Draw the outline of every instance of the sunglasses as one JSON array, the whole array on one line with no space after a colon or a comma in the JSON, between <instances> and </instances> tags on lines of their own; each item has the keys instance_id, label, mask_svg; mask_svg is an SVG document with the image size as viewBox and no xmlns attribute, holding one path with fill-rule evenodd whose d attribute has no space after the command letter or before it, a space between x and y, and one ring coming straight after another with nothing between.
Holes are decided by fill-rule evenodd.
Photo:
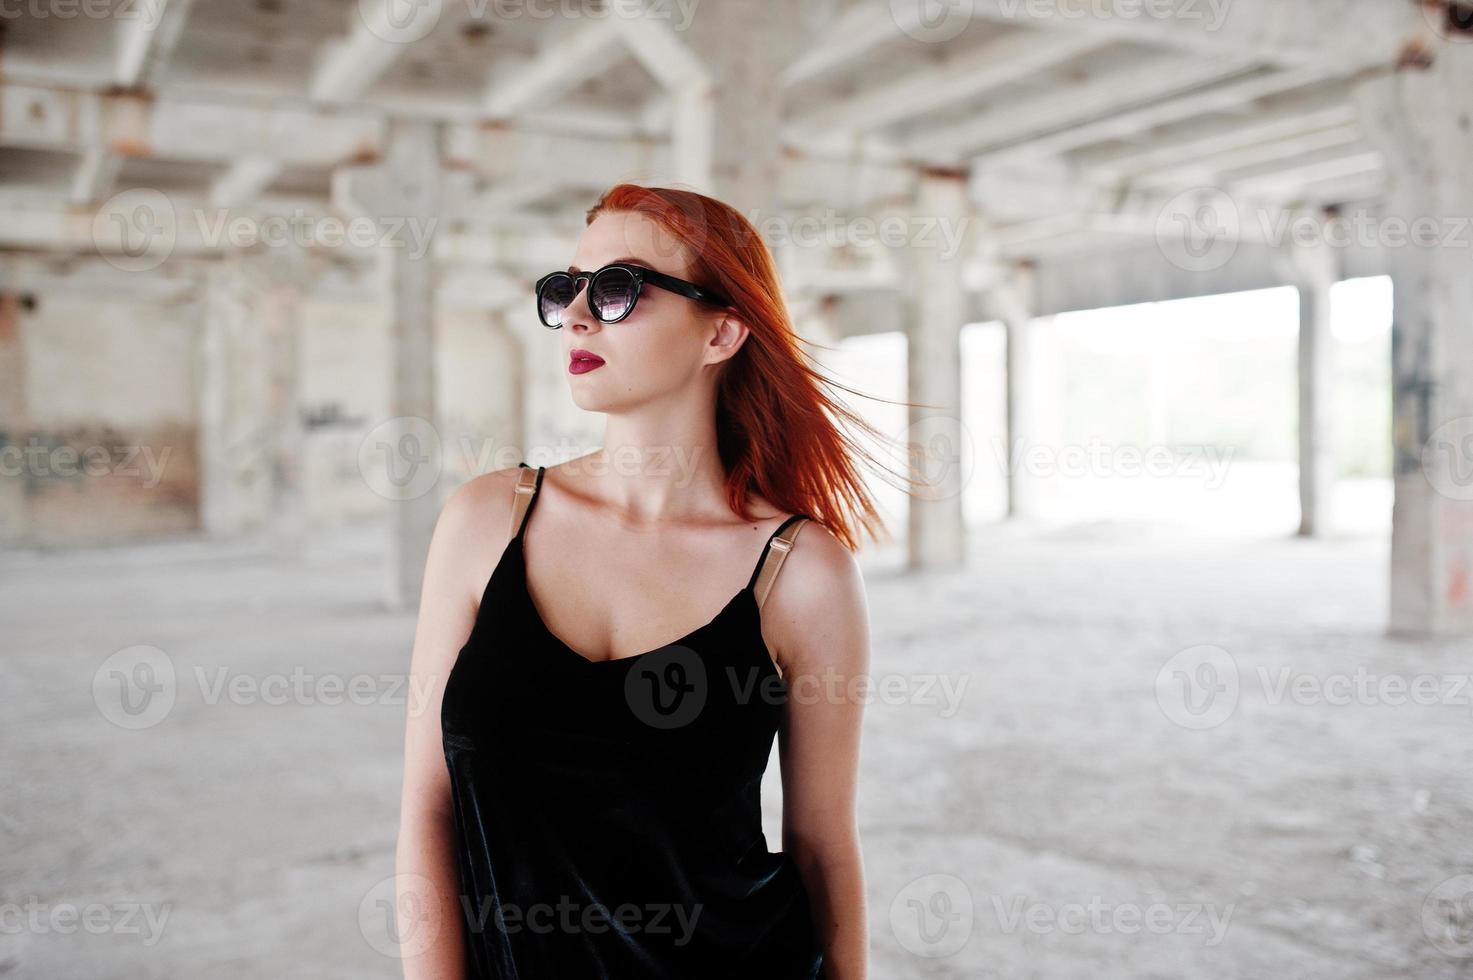
<instances>
[{"instance_id":1,"label":"sunglasses","mask_svg":"<svg viewBox=\"0 0 1473 980\"><path fill-rule=\"evenodd\" d=\"M572 273L561 271L551 273L536 281L536 291L539 320L551 330L563 326L565 313L574 301L584 280L588 281L586 296L589 312L602 323L616 323L627 317L634 309L644 284L650 284L701 302L722 306L730 305L725 298L696 284L637 265L621 262L608 265L595 271Z\"/></svg>"}]
</instances>

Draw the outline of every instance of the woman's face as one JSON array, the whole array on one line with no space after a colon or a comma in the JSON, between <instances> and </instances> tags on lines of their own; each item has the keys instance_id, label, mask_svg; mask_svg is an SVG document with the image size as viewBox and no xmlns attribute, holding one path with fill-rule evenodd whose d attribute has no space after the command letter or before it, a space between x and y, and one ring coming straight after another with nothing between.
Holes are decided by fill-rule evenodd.
<instances>
[{"instance_id":1,"label":"woman's face","mask_svg":"<svg viewBox=\"0 0 1473 980\"><path fill-rule=\"evenodd\" d=\"M741 341L731 342L733 332L744 334L730 317L679 294L645 283L632 312L618 323L606 324L594 318L588 309L586 281L565 314L561 332L563 363L575 404L586 410L606 413L627 411L689 386L702 383L706 375L702 368L729 358ZM604 212L584 229L572 265L587 273L617 261L627 261L689 281L688 252L649 217L633 212ZM587 351L603 360L603 365L574 374L574 351Z\"/></svg>"}]
</instances>

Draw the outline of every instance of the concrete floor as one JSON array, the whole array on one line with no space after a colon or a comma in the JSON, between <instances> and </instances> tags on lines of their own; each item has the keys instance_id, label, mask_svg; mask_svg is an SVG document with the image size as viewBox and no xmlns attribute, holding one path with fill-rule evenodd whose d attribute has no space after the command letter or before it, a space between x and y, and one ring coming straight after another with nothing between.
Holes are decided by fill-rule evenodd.
<instances>
[{"instance_id":1,"label":"concrete floor","mask_svg":"<svg viewBox=\"0 0 1473 980\"><path fill-rule=\"evenodd\" d=\"M1473 877L1473 830L1473 690L1452 690L1437 705L1315 702L1315 686L1335 677L1473 674L1469 643L1400 641L1384 637L1386 545L1380 538L1227 540L1165 527L1099 524L1069 527L979 527L972 542L974 572L902 579L878 559L868 566L876 674L889 692L867 708L862 809L875 978L1254 977L1359 979L1473 977ZM390 678L405 667L414 621L379 608L378 534L354 528L314 538L303 560L287 563L252 545L184 541L70 554L9 553L0 557L0 613L7 624L0 719L0 903L0 977L396 977L399 965L376 949L396 830L404 694ZM106 658L141 643L163 650L176 672L176 701L162 718L119 711L112 667L150 684L161 680ZM1173 672L1205 645L1222 648L1241 681L1236 701L1218 699L1205 716L1190 713ZM215 695L218 680L250 685L297 671L364 684L354 699L309 692L277 705L254 693ZM767 787L769 842L777 840L776 767ZM1302 686L1275 702L1276 685L1289 676Z\"/></svg>"}]
</instances>

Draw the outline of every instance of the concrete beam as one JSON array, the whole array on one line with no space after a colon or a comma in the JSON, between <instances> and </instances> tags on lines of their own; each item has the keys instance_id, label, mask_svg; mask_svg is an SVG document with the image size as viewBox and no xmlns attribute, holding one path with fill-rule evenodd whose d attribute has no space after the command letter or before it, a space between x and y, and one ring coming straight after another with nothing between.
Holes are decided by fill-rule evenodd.
<instances>
[{"instance_id":1,"label":"concrete beam","mask_svg":"<svg viewBox=\"0 0 1473 980\"><path fill-rule=\"evenodd\" d=\"M897 17L912 16L919 22L921 4L884 5L876 3L860 3L849 6L824 33L822 40L804 52L784 69L781 78L784 85L797 86L843 70L860 61L881 45L907 38Z\"/></svg>"},{"instance_id":2,"label":"concrete beam","mask_svg":"<svg viewBox=\"0 0 1473 980\"><path fill-rule=\"evenodd\" d=\"M1018 143L1151 104L1189 88L1210 84L1244 73L1255 65L1255 60L1235 53L1203 59L1184 60L1177 56L1154 58L1142 65L1089 76L1075 84L985 108L963 123L920 130L912 140L916 154L927 159L959 160L965 155Z\"/></svg>"},{"instance_id":3,"label":"concrete beam","mask_svg":"<svg viewBox=\"0 0 1473 980\"><path fill-rule=\"evenodd\" d=\"M1078 31L1134 44L1146 44L1207 55L1237 53L1288 66L1330 62L1392 66L1403 40L1427 28L1415 4L1374 0L1234 0L1230 3L1199 0L1169 0L1148 4L1101 4L1092 0L1057 0L1036 4L1021 0L973 0L959 10L969 17L1045 29Z\"/></svg>"},{"instance_id":4,"label":"concrete beam","mask_svg":"<svg viewBox=\"0 0 1473 980\"><path fill-rule=\"evenodd\" d=\"M1091 123L1055 131L1001 150L984 154L984 158L994 161L1031 160L1064 153L1095 144L1128 139L1158 128L1194 119L1206 113L1239 111L1259 100L1348 75L1353 70L1348 66L1314 66L1258 75L1169 99L1126 112L1106 116Z\"/></svg>"},{"instance_id":5,"label":"concrete beam","mask_svg":"<svg viewBox=\"0 0 1473 980\"><path fill-rule=\"evenodd\" d=\"M561 100L579 86L604 74L629 54L621 31L612 21L618 17L588 20L574 27L568 36L549 44L528 64L516 67L514 71L496 75L488 85L483 103L486 115L494 119L513 118L534 105L546 107Z\"/></svg>"},{"instance_id":6,"label":"concrete beam","mask_svg":"<svg viewBox=\"0 0 1473 980\"><path fill-rule=\"evenodd\" d=\"M408 48L431 32L440 14L440 4L403 4L393 0L361 0L349 6L347 29L344 36L330 41L325 45L309 83L309 95L315 102L343 102L359 99Z\"/></svg>"},{"instance_id":7,"label":"concrete beam","mask_svg":"<svg viewBox=\"0 0 1473 980\"><path fill-rule=\"evenodd\" d=\"M695 52L663 20L616 17L612 20L622 34L631 54L670 97L670 131L672 135L669 164L666 177L709 192L713 189L715 161L714 103L717 97L712 76L703 59ZM717 8L717 16L725 15L725 8Z\"/></svg>"},{"instance_id":8,"label":"concrete beam","mask_svg":"<svg viewBox=\"0 0 1473 980\"><path fill-rule=\"evenodd\" d=\"M247 204L259 196L280 174L282 167L280 163L272 159L247 155L236 160L225 173L214 182L208 195L212 205L229 208Z\"/></svg>"},{"instance_id":9,"label":"concrete beam","mask_svg":"<svg viewBox=\"0 0 1473 980\"><path fill-rule=\"evenodd\" d=\"M1140 173L1157 172L1196 161L1318 132L1359 125L1356 109L1340 93L1329 96L1302 97L1236 123L1225 124L1221 118L1207 117L1172 130L1171 135L1137 146L1092 148L1079 151L1070 161L1095 183L1132 179Z\"/></svg>"},{"instance_id":10,"label":"concrete beam","mask_svg":"<svg viewBox=\"0 0 1473 980\"><path fill-rule=\"evenodd\" d=\"M1297 134L1199 156L1192 160L1158 168L1141 170L1130 182L1135 186L1165 189L1178 189L1198 185L1228 186L1252 178L1286 175L1314 160L1337 159L1350 155L1355 147L1363 148L1363 135L1358 124L1351 123L1326 129L1304 130Z\"/></svg>"},{"instance_id":11,"label":"concrete beam","mask_svg":"<svg viewBox=\"0 0 1473 980\"><path fill-rule=\"evenodd\" d=\"M277 102L234 101L190 96L145 97L129 93L108 94L0 82L0 145L82 153L100 146L120 155L197 162L233 163L241 156L263 156L291 166L325 166L378 154L383 140L384 122L379 112L325 109Z\"/></svg>"},{"instance_id":12,"label":"concrete beam","mask_svg":"<svg viewBox=\"0 0 1473 980\"><path fill-rule=\"evenodd\" d=\"M153 88L158 84L176 47L194 0L155 0L151 3L137 5L131 17L118 16L118 44L115 83L125 89Z\"/></svg>"},{"instance_id":13,"label":"concrete beam","mask_svg":"<svg viewBox=\"0 0 1473 980\"><path fill-rule=\"evenodd\" d=\"M125 159L103 147L92 147L85 152L73 173L69 198L72 203L80 206L99 202L109 196Z\"/></svg>"},{"instance_id":14,"label":"concrete beam","mask_svg":"<svg viewBox=\"0 0 1473 980\"><path fill-rule=\"evenodd\" d=\"M529 174L535 174L539 181L574 189L597 189L617 180L669 171L671 151L662 142L626 139L608 139L476 125L457 125L447 128L445 153L449 167L470 170L487 179L494 187L524 182Z\"/></svg>"},{"instance_id":15,"label":"concrete beam","mask_svg":"<svg viewBox=\"0 0 1473 980\"><path fill-rule=\"evenodd\" d=\"M1061 34L1020 31L983 44L961 56L942 61L880 85L873 86L840 103L819 105L793 121L790 127L795 133L853 131L881 128L968 100L1058 65L1108 44L1108 40L1084 34Z\"/></svg>"},{"instance_id":16,"label":"concrete beam","mask_svg":"<svg viewBox=\"0 0 1473 980\"><path fill-rule=\"evenodd\" d=\"M1350 178L1374 177L1383 173L1384 157L1380 151L1357 143L1349 146L1333 147L1305 155L1297 160L1250 168L1241 175L1226 175L1225 184L1229 193L1252 198L1274 198L1285 200L1301 197L1304 188L1325 182Z\"/></svg>"},{"instance_id":17,"label":"concrete beam","mask_svg":"<svg viewBox=\"0 0 1473 980\"><path fill-rule=\"evenodd\" d=\"M206 271L213 263L178 262L143 275L125 271L97 256L53 256L16 252L2 252L0 256L0 292L34 292L44 297L48 293L87 297L99 300L169 304L192 302L203 288Z\"/></svg>"}]
</instances>

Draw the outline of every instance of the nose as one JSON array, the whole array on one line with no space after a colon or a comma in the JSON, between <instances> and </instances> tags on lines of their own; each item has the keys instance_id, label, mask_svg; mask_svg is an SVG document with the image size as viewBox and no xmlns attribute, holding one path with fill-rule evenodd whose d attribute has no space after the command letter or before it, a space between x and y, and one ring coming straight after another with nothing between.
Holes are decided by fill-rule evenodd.
<instances>
[{"instance_id":1,"label":"nose","mask_svg":"<svg viewBox=\"0 0 1473 980\"><path fill-rule=\"evenodd\" d=\"M586 279L563 314L563 327L574 332L585 333L602 326L601 322L591 315L587 293L592 281Z\"/></svg>"}]
</instances>

